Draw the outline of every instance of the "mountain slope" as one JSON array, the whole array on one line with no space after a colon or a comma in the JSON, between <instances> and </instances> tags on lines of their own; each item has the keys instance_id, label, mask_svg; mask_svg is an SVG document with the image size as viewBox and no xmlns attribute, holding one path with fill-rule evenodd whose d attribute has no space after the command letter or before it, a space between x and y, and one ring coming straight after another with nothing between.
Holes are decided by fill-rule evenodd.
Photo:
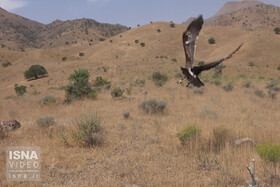
<instances>
[{"instance_id":1,"label":"mountain slope","mask_svg":"<svg viewBox=\"0 0 280 187\"><path fill-rule=\"evenodd\" d=\"M119 24L115 25L111 24L100 23L90 19L81 19L65 21L61 21L57 20L47 25L39 23L11 13L1 8L0 9L0 42L2 48L14 49L35 48L42 48L57 47L66 45L77 44L85 44L90 45L98 42L100 38L107 38L115 35L127 30L128 28Z\"/></svg>"},{"instance_id":2,"label":"mountain slope","mask_svg":"<svg viewBox=\"0 0 280 187\"><path fill-rule=\"evenodd\" d=\"M258 4L255 2L250 6L246 6L242 8L241 7L245 4L242 2L234 2L235 6L236 4L237 10L235 10L234 5L232 9L222 8L220 12L207 20L206 21L205 25L220 26L232 26L240 28L246 30L262 30L267 29L271 30L275 28L280 26L280 7L275 6L271 5L262 4L262 3ZM226 8L229 5L225 5ZM228 11L230 10L234 10L236 11Z\"/></svg>"}]
</instances>

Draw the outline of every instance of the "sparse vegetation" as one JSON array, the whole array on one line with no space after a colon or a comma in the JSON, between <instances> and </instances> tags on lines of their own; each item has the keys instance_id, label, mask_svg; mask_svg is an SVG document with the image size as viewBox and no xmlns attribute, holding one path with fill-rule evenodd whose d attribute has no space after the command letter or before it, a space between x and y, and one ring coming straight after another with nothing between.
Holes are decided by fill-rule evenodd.
<instances>
[{"instance_id":1,"label":"sparse vegetation","mask_svg":"<svg viewBox=\"0 0 280 187\"><path fill-rule=\"evenodd\" d=\"M205 91L201 88L198 88L194 90L194 94L202 95L204 92Z\"/></svg>"},{"instance_id":2,"label":"sparse vegetation","mask_svg":"<svg viewBox=\"0 0 280 187\"><path fill-rule=\"evenodd\" d=\"M62 56L62 61L66 61L67 59L68 58L64 56L63 58Z\"/></svg>"},{"instance_id":3,"label":"sparse vegetation","mask_svg":"<svg viewBox=\"0 0 280 187\"><path fill-rule=\"evenodd\" d=\"M206 63L203 61L199 61L198 64L198 66L202 66Z\"/></svg>"},{"instance_id":4,"label":"sparse vegetation","mask_svg":"<svg viewBox=\"0 0 280 187\"><path fill-rule=\"evenodd\" d=\"M85 55L84 52L80 52L79 55L81 57L83 57Z\"/></svg>"},{"instance_id":5,"label":"sparse vegetation","mask_svg":"<svg viewBox=\"0 0 280 187\"><path fill-rule=\"evenodd\" d=\"M26 86L22 86L24 85L20 86L16 84L15 83L14 89L17 95L20 96L24 95L26 92Z\"/></svg>"},{"instance_id":6,"label":"sparse vegetation","mask_svg":"<svg viewBox=\"0 0 280 187\"><path fill-rule=\"evenodd\" d=\"M231 91L233 89L233 85L231 84L225 84L227 85L223 85L222 88L226 91Z\"/></svg>"},{"instance_id":7,"label":"sparse vegetation","mask_svg":"<svg viewBox=\"0 0 280 187\"><path fill-rule=\"evenodd\" d=\"M2 67L6 68L7 67L13 65L8 61L2 63Z\"/></svg>"},{"instance_id":8,"label":"sparse vegetation","mask_svg":"<svg viewBox=\"0 0 280 187\"><path fill-rule=\"evenodd\" d=\"M230 135L230 133L229 135L230 130L223 126L219 126L213 129L213 147L215 152L219 152L223 149L224 149L226 144L229 139Z\"/></svg>"},{"instance_id":9,"label":"sparse vegetation","mask_svg":"<svg viewBox=\"0 0 280 187\"><path fill-rule=\"evenodd\" d=\"M280 66L278 66L277 69L278 70L280 71Z\"/></svg>"},{"instance_id":10,"label":"sparse vegetation","mask_svg":"<svg viewBox=\"0 0 280 187\"><path fill-rule=\"evenodd\" d=\"M160 33L161 31L161 29L157 29L157 32Z\"/></svg>"},{"instance_id":11,"label":"sparse vegetation","mask_svg":"<svg viewBox=\"0 0 280 187\"><path fill-rule=\"evenodd\" d=\"M49 96L45 96L42 100L42 103L46 105L53 104L57 103L56 102L56 98L53 96L47 95Z\"/></svg>"},{"instance_id":12,"label":"sparse vegetation","mask_svg":"<svg viewBox=\"0 0 280 187\"><path fill-rule=\"evenodd\" d=\"M211 44L215 44L216 42L214 38L212 37L208 39L208 43Z\"/></svg>"},{"instance_id":13,"label":"sparse vegetation","mask_svg":"<svg viewBox=\"0 0 280 187\"><path fill-rule=\"evenodd\" d=\"M175 28L175 24L172 22L171 24L170 22L170 27L173 28Z\"/></svg>"},{"instance_id":14,"label":"sparse vegetation","mask_svg":"<svg viewBox=\"0 0 280 187\"><path fill-rule=\"evenodd\" d=\"M107 40L104 38L99 38L99 42L100 40L101 42Z\"/></svg>"},{"instance_id":15,"label":"sparse vegetation","mask_svg":"<svg viewBox=\"0 0 280 187\"><path fill-rule=\"evenodd\" d=\"M128 117L129 119L130 113L126 111L127 112L123 112L123 117L127 119Z\"/></svg>"},{"instance_id":16,"label":"sparse vegetation","mask_svg":"<svg viewBox=\"0 0 280 187\"><path fill-rule=\"evenodd\" d=\"M161 87L165 84L168 79L166 75L162 74L159 72L155 72L154 74L153 72L152 79L154 81L155 85Z\"/></svg>"},{"instance_id":17,"label":"sparse vegetation","mask_svg":"<svg viewBox=\"0 0 280 187\"><path fill-rule=\"evenodd\" d=\"M123 94L123 90L119 87L117 87L113 89L111 93L111 96L116 99L117 98L121 97Z\"/></svg>"},{"instance_id":18,"label":"sparse vegetation","mask_svg":"<svg viewBox=\"0 0 280 187\"><path fill-rule=\"evenodd\" d=\"M139 40L135 40L135 43L138 44L139 42Z\"/></svg>"},{"instance_id":19,"label":"sparse vegetation","mask_svg":"<svg viewBox=\"0 0 280 187\"><path fill-rule=\"evenodd\" d=\"M94 115L85 115L76 120L76 130L72 133L73 138L77 144L84 147L91 148L98 146L102 146L102 145L104 141L103 128L102 128L100 119L96 114Z\"/></svg>"},{"instance_id":20,"label":"sparse vegetation","mask_svg":"<svg viewBox=\"0 0 280 187\"><path fill-rule=\"evenodd\" d=\"M96 87L102 87L108 84L112 84L111 83L102 77L101 76L97 76L99 77L96 77L94 83L93 81L93 86Z\"/></svg>"},{"instance_id":21,"label":"sparse vegetation","mask_svg":"<svg viewBox=\"0 0 280 187\"><path fill-rule=\"evenodd\" d=\"M198 135L199 137L201 133L201 129L199 128L195 125L190 125L188 126L180 132L178 133L177 134L177 135L181 143L181 144L185 144L189 141L196 138Z\"/></svg>"},{"instance_id":22,"label":"sparse vegetation","mask_svg":"<svg viewBox=\"0 0 280 187\"><path fill-rule=\"evenodd\" d=\"M39 127L49 127L55 124L55 122L54 118L50 116L45 116L47 117L42 117L37 119L36 122Z\"/></svg>"},{"instance_id":23,"label":"sparse vegetation","mask_svg":"<svg viewBox=\"0 0 280 187\"><path fill-rule=\"evenodd\" d=\"M32 65L26 72L25 70L24 76L26 79L30 79L33 78L38 79L40 77L46 76L48 74L46 70L43 66L39 65Z\"/></svg>"},{"instance_id":24,"label":"sparse vegetation","mask_svg":"<svg viewBox=\"0 0 280 187\"><path fill-rule=\"evenodd\" d=\"M165 109L167 104L166 101L158 101L155 99L148 99L150 100L143 101L139 106L140 109L146 113L163 113Z\"/></svg>"},{"instance_id":25,"label":"sparse vegetation","mask_svg":"<svg viewBox=\"0 0 280 187\"><path fill-rule=\"evenodd\" d=\"M258 89L254 91L255 92L253 93L259 97L264 98L265 97L265 93L261 90Z\"/></svg>"}]
</instances>

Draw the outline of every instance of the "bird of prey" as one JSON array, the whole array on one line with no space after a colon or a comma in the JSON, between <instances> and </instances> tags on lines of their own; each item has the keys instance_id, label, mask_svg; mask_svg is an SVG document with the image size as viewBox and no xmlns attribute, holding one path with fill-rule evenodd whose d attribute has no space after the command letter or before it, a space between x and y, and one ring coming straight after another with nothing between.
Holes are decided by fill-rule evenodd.
<instances>
[{"instance_id":1,"label":"bird of prey","mask_svg":"<svg viewBox=\"0 0 280 187\"><path fill-rule=\"evenodd\" d=\"M184 76L188 81L187 87L191 84L197 87L199 87L204 86L203 82L199 79L198 75L203 71L210 70L208 69L214 68L224 61L230 58L240 49L243 44L242 44L230 54L226 57L216 61L200 66L194 66L195 61L194 54L195 56L196 45L196 41L203 24L203 19L202 15L200 15L190 23L185 32L183 32L183 45L185 53L186 60L186 64L185 68L181 66L181 70Z\"/></svg>"}]
</instances>

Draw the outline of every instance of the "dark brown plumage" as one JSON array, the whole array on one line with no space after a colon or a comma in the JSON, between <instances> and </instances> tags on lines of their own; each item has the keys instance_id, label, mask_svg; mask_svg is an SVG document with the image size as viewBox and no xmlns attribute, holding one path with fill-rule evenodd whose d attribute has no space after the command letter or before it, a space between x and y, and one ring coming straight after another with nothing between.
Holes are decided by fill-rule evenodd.
<instances>
[{"instance_id":1,"label":"dark brown plumage","mask_svg":"<svg viewBox=\"0 0 280 187\"><path fill-rule=\"evenodd\" d=\"M242 43L239 47L226 57L216 61L200 66L194 66L195 61L194 54L195 56L196 45L196 41L203 24L203 19L202 15L200 15L190 23L185 32L183 32L183 45L185 53L186 59L186 63L185 68L181 67L182 72L187 80L188 80L188 82L187 86L190 84L195 85L193 86L199 87L204 86L203 82L199 79L198 75L203 71L210 70L208 69L214 68L224 61L230 58L240 49L243 44Z\"/></svg>"}]
</instances>

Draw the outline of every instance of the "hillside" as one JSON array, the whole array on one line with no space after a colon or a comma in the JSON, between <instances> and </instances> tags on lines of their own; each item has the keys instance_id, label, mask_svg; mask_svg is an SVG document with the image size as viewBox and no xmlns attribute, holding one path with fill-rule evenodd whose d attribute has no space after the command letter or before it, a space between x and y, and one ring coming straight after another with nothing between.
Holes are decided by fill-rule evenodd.
<instances>
[{"instance_id":1,"label":"hillside","mask_svg":"<svg viewBox=\"0 0 280 187\"><path fill-rule=\"evenodd\" d=\"M205 25L218 26L232 26L240 28L246 30L265 30L267 29L272 30L276 27L280 27L280 7L275 6L273 5L269 5L253 1L247 5L247 2L232 2L225 5L217 14L210 18L205 22Z\"/></svg>"},{"instance_id":2,"label":"hillside","mask_svg":"<svg viewBox=\"0 0 280 187\"><path fill-rule=\"evenodd\" d=\"M10 13L4 9L0 8L0 39L1 47L15 50L27 48L51 48L58 47L68 45L77 45L84 44L91 45L99 42L100 37L105 39L120 33L128 29L127 27L121 25L117 25L101 23L95 21L90 19L79 19L75 20L61 21L57 20L49 24L42 24L25 18L15 14Z\"/></svg>"}]
</instances>

